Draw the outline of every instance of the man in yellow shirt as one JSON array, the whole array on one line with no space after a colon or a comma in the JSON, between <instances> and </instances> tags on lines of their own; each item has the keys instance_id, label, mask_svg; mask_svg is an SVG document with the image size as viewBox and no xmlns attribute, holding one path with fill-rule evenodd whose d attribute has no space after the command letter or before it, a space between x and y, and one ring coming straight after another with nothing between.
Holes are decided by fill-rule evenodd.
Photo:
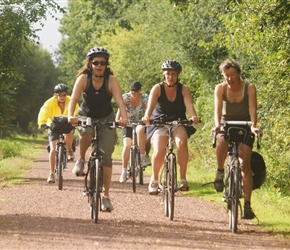
<instances>
[{"instance_id":1,"label":"man in yellow shirt","mask_svg":"<svg viewBox=\"0 0 290 250\"><path fill-rule=\"evenodd\" d=\"M44 103L39 112L38 117L38 126L43 129L45 129L51 124L53 116L61 116L59 115L68 116L68 105L71 99L67 94L68 88L66 84L60 83L55 86L54 91L54 95ZM56 144L59 138L59 134L53 132L49 130L48 135L49 144L50 148L49 157L50 168L50 172L49 176L47 180L48 183L55 183L55 172L54 174L55 166L55 160ZM66 144L67 152L67 157L68 161L70 160L74 161L74 155L72 150L72 146L74 130L69 133L64 135ZM78 110L78 104L75 109Z\"/></svg>"}]
</instances>

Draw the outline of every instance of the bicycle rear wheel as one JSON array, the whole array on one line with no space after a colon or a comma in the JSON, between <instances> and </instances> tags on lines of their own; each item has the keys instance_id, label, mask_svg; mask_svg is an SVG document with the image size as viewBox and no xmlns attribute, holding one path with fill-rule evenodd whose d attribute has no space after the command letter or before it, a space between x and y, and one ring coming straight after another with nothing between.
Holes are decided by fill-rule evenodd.
<instances>
[{"instance_id":1,"label":"bicycle rear wheel","mask_svg":"<svg viewBox=\"0 0 290 250\"><path fill-rule=\"evenodd\" d=\"M58 166L56 167L57 171L58 187L59 190L62 190L63 188L63 168L65 167L64 164L65 157L64 154L65 154L64 149L61 145L58 150Z\"/></svg>"},{"instance_id":2,"label":"bicycle rear wheel","mask_svg":"<svg viewBox=\"0 0 290 250\"><path fill-rule=\"evenodd\" d=\"M130 164L132 179L132 185L133 191L135 194L136 190L136 170L138 158L137 149L135 147L131 147L130 152Z\"/></svg>"},{"instance_id":3,"label":"bicycle rear wheel","mask_svg":"<svg viewBox=\"0 0 290 250\"><path fill-rule=\"evenodd\" d=\"M176 162L175 158L173 154L170 154L168 160L168 166L169 168L167 181L168 195L168 205L169 219L172 220L173 220L174 214L174 206L175 188L175 176Z\"/></svg>"}]
</instances>

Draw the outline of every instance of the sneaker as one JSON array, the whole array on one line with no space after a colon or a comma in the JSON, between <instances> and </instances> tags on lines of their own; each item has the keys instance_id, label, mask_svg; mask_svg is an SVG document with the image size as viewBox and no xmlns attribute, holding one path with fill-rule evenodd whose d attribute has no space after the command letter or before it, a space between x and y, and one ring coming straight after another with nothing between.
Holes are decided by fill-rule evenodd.
<instances>
[{"instance_id":1,"label":"sneaker","mask_svg":"<svg viewBox=\"0 0 290 250\"><path fill-rule=\"evenodd\" d=\"M83 176L84 174L83 172L84 168L85 160L81 159L78 159L72 171L72 173L76 175L77 176Z\"/></svg>"},{"instance_id":2,"label":"sneaker","mask_svg":"<svg viewBox=\"0 0 290 250\"><path fill-rule=\"evenodd\" d=\"M150 196L151 195L158 195L158 180L153 180L152 176L150 180L148 188Z\"/></svg>"},{"instance_id":3,"label":"sneaker","mask_svg":"<svg viewBox=\"0 0 290 250\"><path fill-rule=\"evenodd\" d=\"M55 173L51 172L49 175L48 179L47 180L48 183L55 183Z\"/></svg>"},{"instance_id":4,"label":"sneaker","mask_svg":"<svg viewBox=\"0 0 290 250\"><path fill-rule=\"evenodd\" d=\"M127 169L125 170L123 169L121 174L120 177L119 182L122 183L126 182L127 180Z\"/></svg>"},{"instance_id":5,"label":"sneaker","mask_svg":"<svg viewBox=\"0 0 290 250\"><path fill-rule=\"evenodd\" d=\"M102 205L101 207L102 211L107 212L111 212L113 209L113 207L109 198L110 197L106 197L104 196L102 200Z\"/></svg>"},{"instance_id":6,"label":"sneaker","mask_svg":"<svg viewBox=\"0 0 290 250\"><path fill-rule=\"evenodd\" d=\"M214 186L217 192L222 192L224 188L223 177L224 179L224 171L218 171L220 170L216 171L216 176L214 182Z\"/></svg>"},{"instance_id":7,"label":"sneaker","mask_svg":"<svg viewBox=\"0 0 290 250\"><path fill-rule=\"evenodd\" d=\"M68 150L67 153L67 161L74 161L75 159L75 158L74 154L72 150Z\"/></svg>"},{"instance_id":8,"label":"sneaker","mask_svg":"<svg viewBox=\"0 0 290 250\"><path fill-rule=\"evenodd\" d=\"M249 204L245 204L244 207L244 217L242 218L247 219L254 219L256 216L252 210L252 209Z\"/></svg>"},{"instance_id":9,"label":"sneaker","mask_svg":"<svg viewBox=\"0 0 290 250\"><path fill-rule=\"evenodd\" d=\"M186 179L181 179L180 182L180 190L183 191L189 191L189 187L188 183Z\"/></svg>"},{"instance_id":10,"label":"sneaker","mask_svg":"<svg viewBox=\"0 0 290 250\"><path fill-rule=\"evenodd\" d=\"M151 161L149 156L145 154L145 160L146 166L150 166L151 165Z\"/></svg>"},{"instance_id":11,"label":"sneaker","mask_svg":"<svg viewBox=\"0 0 290 250\"><path fill-rule=\"evenodd\" d=\"M227 202L227 197L228 199L227 195L227 191L226 193L225 188L223 191L223 195L221 199L222 202Z\"/></svg>"}]
</instances>

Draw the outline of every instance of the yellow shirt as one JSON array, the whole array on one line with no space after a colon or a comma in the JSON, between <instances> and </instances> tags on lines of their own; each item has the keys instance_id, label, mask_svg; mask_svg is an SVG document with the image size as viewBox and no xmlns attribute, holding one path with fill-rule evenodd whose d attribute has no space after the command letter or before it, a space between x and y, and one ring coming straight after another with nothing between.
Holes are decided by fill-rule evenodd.
<instances>
[{"instance_id":1,"label":"yellow shirt","mask_svg":"<svg viewBox=\"0 0 290 250\"><path fill-rule=\"evenodd\" d=\"M66 96L65 105L65 109L63 113L61 113L61 110L58 104L58 101L56 96L54 96L52 97L46 101L40 109L38 116L38 124L39 128L42 124L47 124L48 126L51 124L53 116L59 116L63 115L64 116L68 116L68 105L70 101L71 97L70 96ZM76 106L76 108L74 114L75 115L79 107L78 103Z\"/></svg>"}]
</instances>

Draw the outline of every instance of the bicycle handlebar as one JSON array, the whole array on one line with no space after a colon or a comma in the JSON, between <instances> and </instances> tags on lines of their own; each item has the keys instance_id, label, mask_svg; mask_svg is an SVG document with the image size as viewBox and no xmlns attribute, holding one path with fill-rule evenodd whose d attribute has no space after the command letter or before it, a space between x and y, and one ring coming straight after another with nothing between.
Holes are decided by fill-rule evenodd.
<instances>
[{"instance_id":1,"label":"bicycle handlebar","mask_svg":"<svg viewBox=\"0 0 290 250\"><path fill-rule=\"evenodd\" d=\"M185 125L190 126L194 123L192 122L194 121L185 119L183 120L179 120L181 119L171 121L167 121L164 119L157 119L153 120L150 120L150 125L157 125L155 126L162 125Z\"/></svg>"},{"instance_id":2,"label":"bicycle handlebar","mask_svg":"<svg viewBox=\"0 0 290 250\"><path fill-rule=\"evenodd\" d=\"M105 125L110 127L111 128L117 128L119 125L119 123L114 121L106 121L102 122L98 120L94 121L92 121L90 117L86 117L88 118L84 121L78 121L78 122L77 126L86 127L92 127L100 125Z\"/></svg>"},{"instance_id":3,"label":"bicycle handlebar","mask_svg":"<svg viewBox=\"0 0 290 250\"><path fill-rule=\"evenodd\" d=\"M226 121L223 125L223 127L227 125L233 125L242 126L249 125L247 126L252 126L253 123L250 121ZM218 128L215 128L215 129L212 133L213 138L212 143L213 148L217 147L216 146L216 137L219 131L218 132ZM256 137L257 135L257 149L260 149L261 143L261 131L259 128Z\"/></svg>"}]
</instances>

